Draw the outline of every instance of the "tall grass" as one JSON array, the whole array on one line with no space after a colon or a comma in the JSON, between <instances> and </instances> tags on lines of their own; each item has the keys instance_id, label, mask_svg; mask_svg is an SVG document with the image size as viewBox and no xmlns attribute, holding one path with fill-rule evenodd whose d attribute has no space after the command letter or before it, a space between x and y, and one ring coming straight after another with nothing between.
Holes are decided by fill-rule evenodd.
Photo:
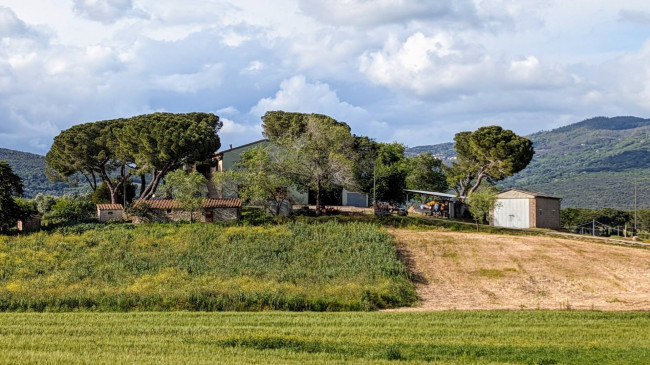
<instances>
[{"instance_id":1,"label":"tall grass","mask_svg":"<svg viewBox=\"0 0 650 365\"><path fill-rule=\"evenodd\" d=\"M290 223L284 225L257 227L227 227L205 224L181 225L169 224L109 226L76 232L72 230L49 234L41 233L20 237L0 236L0 311L67 311L83 309L104 311L161 310L244 311L273 309L303 311L369 310L409 305L417 300L414 288L408 277L408 272L399 260L390 235L372 224L360 223L343 224L331 221L320 224Z\"/></svg>"}]
</instances>

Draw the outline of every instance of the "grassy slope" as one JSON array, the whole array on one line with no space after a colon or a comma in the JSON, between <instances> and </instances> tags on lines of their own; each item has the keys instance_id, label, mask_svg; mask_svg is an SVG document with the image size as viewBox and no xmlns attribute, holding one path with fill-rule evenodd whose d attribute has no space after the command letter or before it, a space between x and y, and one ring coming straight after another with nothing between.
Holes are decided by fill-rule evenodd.
<instances>
[{"instance_id":1,"label":"grassy slope","mask_svg":"<svg viewBox=\"0 0 650 365\"><path fill-rule=\"evenodd\" d=\"M501 363L518 364L644 364L650 356L648 333L650 313L551 312L529 311L523 312L368 313L186 313L58 313L0 314L0 363L7 363L157 363L284 363L384 363L399 359L401 363L418 363L431 360L441 364L460 363L485 364Z\"/></svg>"},{"instance_id":2,"label":"grassy slope","mask_svg":"<svg viewBox=\"0 0 650 365\"><path fill-rule=\"evenodd\" d=\"M110 226L81 233L68 235L39 233L23 237L0 236L0 310L20 310L53 311L82 309L101 310L252 310L276 309L297 310L359 310L409 305L416 300L413 286L408 279L406 269L398 259L392 237L372 224L329 222L311 225L301 223L261 227L226 227L205 224L183 225Z\"/></svg>"}]
</instances>

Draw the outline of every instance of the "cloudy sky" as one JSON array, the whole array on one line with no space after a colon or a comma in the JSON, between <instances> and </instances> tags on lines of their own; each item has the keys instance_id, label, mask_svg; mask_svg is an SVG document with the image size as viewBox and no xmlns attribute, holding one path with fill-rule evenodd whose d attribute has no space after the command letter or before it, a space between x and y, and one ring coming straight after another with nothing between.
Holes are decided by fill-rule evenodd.
<instances>
[{"instance_id":1,"label":"cloudy sky","mask_svg":"<svg viewBox=\"0 0 650 365\"><path fill-rule=\"evenodd\" d=\"M78 123L131 116L158 111L181 112L202 111L215 113L223 119L222 145L238 145L261 138L260 117L267 109L323 113L350 124L354 134L370 136L380 141L398 141L411 146L451 141L456 132L496 123L522 134L551 129L595 116L635 115L646 118L650 113L650 2L643 0L328 0L0 0L0 147L45 154L58 132Z\"/></svg>"}]
</instances>

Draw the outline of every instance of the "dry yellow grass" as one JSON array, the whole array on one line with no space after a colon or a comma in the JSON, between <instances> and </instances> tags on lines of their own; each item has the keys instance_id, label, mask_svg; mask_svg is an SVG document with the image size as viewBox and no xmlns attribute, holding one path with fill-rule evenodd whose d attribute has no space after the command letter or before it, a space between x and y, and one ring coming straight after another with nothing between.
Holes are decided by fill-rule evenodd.
<instances>
[{"instance_id":1,"label":"dry yellow grass","mask_svg":"<svg viewBox=\"0 0 650 365\"><path fill-rule=\"evenodd\" d=\"M416 276L418 293L422 299L421 306L399 309L407 311L494 309L579 309L612 311L635 310L650 310L650 250L615 246L558 238L535 236L516 236L428 231L413 231L396 229L390 231L396 238L401 254Z\"/></svg>"}]
</instances>

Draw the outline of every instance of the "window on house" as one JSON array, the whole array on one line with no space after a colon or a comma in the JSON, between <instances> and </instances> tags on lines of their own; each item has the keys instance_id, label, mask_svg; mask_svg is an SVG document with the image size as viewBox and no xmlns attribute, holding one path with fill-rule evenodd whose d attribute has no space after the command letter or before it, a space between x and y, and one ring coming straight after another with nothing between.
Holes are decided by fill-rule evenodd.
<instances>
[{"instance_id":1,"label":"window on house","mask_svg":"<svg viewBox=\"0 0 650 365\"><path fill-rule=\"evenodd\" d=\"M113 213L114 212L110 211L109 210L108 215L112 215Z\"/></svg>"},{"instance_id":2,"label":"window on house","mask_svg":"<svg viewBox=\"0 0 650 365\"><path fill-rule=\"evenodd\" d=\"M542 209L539 209L539 214L541 217L542 213Z\"/></svg>"},{"instance_id":3,"label":"window on house","mask_svg":"<svg viewBox=\"0 0 650 365\"><path fill-rule=\"evenodd\" d=\"M172 210L170 209L168 209L166 210L167 214L171 214Z\"/></svg>"}]
</instances>

